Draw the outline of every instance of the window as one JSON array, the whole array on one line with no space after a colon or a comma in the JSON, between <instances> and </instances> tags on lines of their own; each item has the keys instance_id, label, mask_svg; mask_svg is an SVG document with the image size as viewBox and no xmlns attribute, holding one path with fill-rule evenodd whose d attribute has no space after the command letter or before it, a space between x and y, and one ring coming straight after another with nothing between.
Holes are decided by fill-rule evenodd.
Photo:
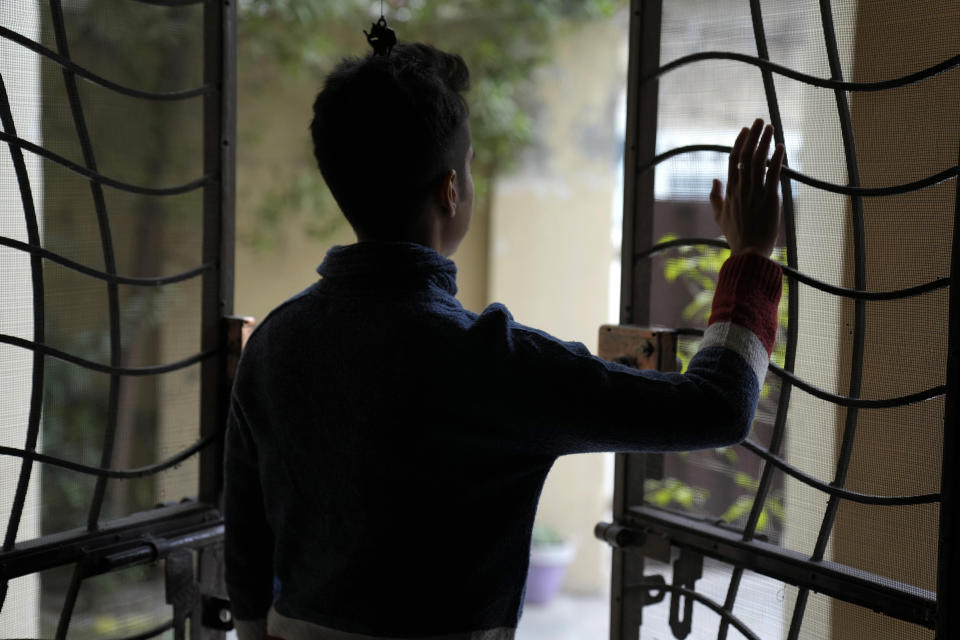
<instances>
[{"instance_id":1,"label":"window","mask_svg":"<svg viewBox=\"0 0 960 640\"><path fill-rule=\"evenodd\" d=\"M633 638L648 633L686 637L833 638L916 638L949 637L958 623L944 604L956 601L954 545L937 543L956 535L956 484L949 461L957 460L955 416L945 415L957 391L947 385L948 328L958 320L949 305L952 243L957 209L957 115L960 79L955 7L934 1L912 5L908 12L881 2L769 2L729 0L705 3L633 2L629 149L624 254L634 258L624 271L622 321L678 328L680 362L693 352L707 318L711 284L723 257L703 185L725 173L719 166L739 128L759 116L776 125L791 169L783 175L784 238L777 257L787 266L780 335L751 437L740 447L680 455L619 457L617 519L628 531L620 540L644 551L648 558L622 551L615 553L613 638Z\"/></svg>"},{"instance_id":2,"label":"window","mask_svg":"<svg viewBox=\"0 0 960 640\"><path fill-rule=\"evenodd\" d=\"M0 413L0 502L4 535L0 561L0 627L6 637L154 637L173 627L182 634L185 614L201 605L199 595L220 596L214 555L222 530L216 508L220 464L217 450L225 353L221 322L231 305L232 253L232 12L215 2L150 3L52 0L3 4L0 8L0 201L0 367L3 371Z\"/></svg>"}]
</instances>

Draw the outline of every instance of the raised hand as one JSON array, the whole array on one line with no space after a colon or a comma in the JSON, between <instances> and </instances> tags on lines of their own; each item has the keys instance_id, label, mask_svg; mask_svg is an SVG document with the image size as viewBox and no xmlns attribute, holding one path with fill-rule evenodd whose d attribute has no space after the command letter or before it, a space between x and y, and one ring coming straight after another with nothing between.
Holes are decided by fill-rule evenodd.
<instances>
[{"instance_id":1,"label":"raised hand","mask_svg":"<svg viewBox=\"0 0 960 640\"><path fill-rule=\"evenodd\" d=\"M748 252L756 252L766 257L770 256L779 233L780 207L778 187L782 163L785 152L784 145L777 145L767 169L766 160L774 130L770 124L765 127L762 119L757 119L749 129L744 127L739 134L730 153L726 194L722 195L722 183L714 179L710 199L716 220L727 240L733 255Z\"/></svg>"}]
</instances>

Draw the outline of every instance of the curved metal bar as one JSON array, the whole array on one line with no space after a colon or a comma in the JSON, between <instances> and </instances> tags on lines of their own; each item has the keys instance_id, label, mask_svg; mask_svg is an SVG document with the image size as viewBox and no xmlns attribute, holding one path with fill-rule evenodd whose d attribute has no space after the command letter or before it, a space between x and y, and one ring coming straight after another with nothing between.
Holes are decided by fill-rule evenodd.
<instances>
[{"instance_id":1,"label":"curved metal bar","mask_svg":"<svg viewBox=\"0 0 960 640\"><path fill-rule=\"evenodd\" d=\"M866 310L864 300L856 300L854 312L853 343L852 347L848 395L852 398L859 397L862 389L866 328ZM857 187L861 184L851 115L847 94L838 89L834 91L840 125L847 175L851 186ZM861 198L854 195L851 199L851 223L852 231L855 289L866 290L866 243L863 204ZM853 454L860 408L852 404L846 413L833 484L839 488L844 485ZM831 0L819 0L819 7L831 77L841 81L843 76L832 13ZM819 561L823 559L841 503L836 496L830 495L811 557L811 561ZM799 588L792 617L787 636L788 640L798 640L809 595L809 588Z\"/></svg>"},{"instance_id":2,"label":"curved metal bar","mask_svg":"<svg viewBox=\"0 0 960 640\"><path fill-rule=\"evenodd\" d=\"M86 168L90 171L97 172L97 166L75 77L72 71L64 68L62 73L71 113ZM89 185L96 215L105 269L112 276L116 276L116 260L113 245L113 237L102 185L92 180ZM120 389L120 377L114 373L110 375L107 409L107 417L101 455L101 466L107 466L113 454L115 435L117 429ZM122 363L122 340L120 314L119 291L117 282L107 281L108 313L110 333L110 365L118 368ZM69 48L60 0L50 0L50 11L58 53L66 60L70 60ZM88 515L88 530L96 529L105 493L105 478L99 478L95 487Z\"/></svg>"},{"instance_id":3,"label":"curved metal bar","mask_svg":"<svg viewBox=\"0 0 960 640\"><path fill-rule=\"evenodd\" d=\"M103 373L136 376L154 375L179 370L216 355L216 351L201 352L184 359L167 364L138 367L114 367L82 358L49 346L6 334L0 334L0 343L19 347L56 358L85 368Z\"/></svg>"},{"instance_id":4,"label":"curved metal bar","mask_svg":"<svg viewBox=\"0 0 960 640\"><path fill-rule=\"evenodd\" d=\"M672 248L692 246L707 246L724 249L729 249L729 244L724 240L719 238L685 237L661 242L635 254L635 259L638 261Z\"/></svg>"},{"instance_id":5,"label":"curved metal bar","mask_svg":"<svg viewBox=\"0 0 960 640\"><path fill-rule=\"evenodd\" d=\"M855 303L854 331L849 388L849 398L858 398L862 390L863 368L865 354L866 312L864 301L859 299ZM848 178L852 186L860 186L860 178L856 146L848 98L845 92L837 90L835 96L840 123ZM851 200L855 289L866 290L866 236L862 200L855 195ZM858 418L858 407L852 407L847 411L834 482L835 486L843 487L852 458ZM820 0L820 9L829 63L832 77L842 79L842 71L835 31L830 0ZM812 557L815 561L823 558L839 506L839 501L830 498Z\"/></svg>"},{"instance_id":6,"label":"curved metal bar","mask_svg":"<svg viewBox=\"0 0 960 640\"><path fill-rule=\"evenodd\" d=\"M798 182L832 193L843 195L867 197L882 197L902 194L930 187L960 175L960 165L944 169L944 170L932 175L907 183L882 187L864 187L857 185L839 185L820 180L783 166L780 174ZM640 167L638 171L642 173L669 159L679 155L706 151L710 152L727 153L731 152L731 147L723 145L703 145L689 145L673 148L656 156L648 163Z\"/></svg>"},{"instance_id":7,"label":"curved metal bar","mask_svg":"<svg viewBox=\"0 0 960 640\"><path fill-rule=\"evenodd\" d=\"M30 245L41 247L39 224L29 176L21 149L9 148L23 207L27 237ZM31 393L25 446L25 450L34 450L38 440L43 401L45 359L42 353L34 352L32 364ZM2 547L5 552L15 545L32 471L32 461L24 460L21 466ZM30 259L34 342L42 342L45 338L45 303L42 261L39 256L32 255ZM16 136L16 129L8 96L2 74L0 72L0 128L5 133Z\"/></svg>"},{"instance_id":8,"label":"curved metal bar","mask_svg":"<svg viewBox=\"0 0 960 640\"><path fill-rule=\"evenodd\" d=\"M790 278L803 283L811 287L837 296L855 299L861 301L888 301L913 297L949 287L951 281L951 277L944 277L925 283L902 289L887 291L864 291L840 287L824 282L798 271L782 266L784 273Z\"/></svg>"},{"instance_id":9,"label":"curved metal bar","mask_svg":"<svg viewBox=\"0 0 960 640\"><path fill-rule=\"evenodd\" d=\"M145 195L167 196L181 194L201 188L210 181L210 176L204 176L196 180L178 186L162 188L153 188L134 185L110 178L81 166L66 158L28 141L0 131L0 141L7 142L10 146L22 149L43 157L56 163L67 169L98 183L124 191Z\"/></svg>"},{"instance_id":10,"label":"curved metal bar","mask_svg":"<svg viewBox=\"0 0 960 640\"><path fill-rule=\"evenodd\" d=\"M55 640L66 640L67 635L75 606L89 561L89 556L83 558L74 565L71 580L65 595L54 637Z\"/></svg>"},{"instance_id":11,"label":"curved metal bar","mask_svg":"<svg viewBox=\"0 0 960 640\"><path fill-rule=\"evenodd\" d=\"M24 47L54 62L63 68L97 85L120 94L136 98L158 101L174 101L187 99L215 92L214 86L206 85L189 89L169 92L153 92L140 90L124 86L102 77L76 64L44 46L8 28L0 26L0 36Z\"/></svg>"},{"instance_id":12,"label":"curved metal bar","mask_svg":"<svg viewBox=\"0 0 960 640\"><path fill-rule=\"evenodd\" d=\"M841 287L824 282L781 263L781 268L788 277L816 289L838 296L857 300L876 301L887 301L912 297L948 287L951 281L950 277L945 277L926 283L902 289L886 291L863 291ZM723 240L715 238L680 238L659 243L635 255L638 260L672 248L688 246L708 246L720 248L729 248L728 244Z\"/></svg>"},{"instance_id":13,"label":"curved metal bar","mask_svg":"<svg viewBox=\"0 0 960 640\"><path fill-rule=\"evenodd\" d=\"M35 247L8 237L0 236L0 246L4 246L39 256L83 274L109 282L120 284L157 287L187 280L198 276L214 269L212 264L204 264L186 271L166 276L148 277L136 277L122 276L97 270L64 257L56 253L41 247Z\"/></svg>"},{"instance_id":14,"label":"curved metal bar","mask_svg":"<svg viewBox=\"0 0 960 640\"><path fill-rule=\"evenodd\" d=\"M788 264L792 270L798 271L795 218L791 180L789 176L783 173L783 169L790 170L784 157L780 178L783 203ZM753 539L773 481L773 466L765 463L742 535L743 540L749 541ZM788 290L788 315L787 338L784 363L787 370L794 371L798 341L798 326L799 298L797 287L790 286ZM792 387L788 381L783 381L777 401L777 408L769 447L778 452L785 434ZM767 68L762 73L765 94L777 144L785 146L784 130L773 75ZM759 59L769 60L769 56L761 8L759 0L750 0L751 20ZM743 574L743 567L735 566L732 571L723 609L732 613ZM722 620L718 634L718 640L725 640L729 629L729 622Z\"/></svg>"},{"instance_id":15,"label":"curved metal bar","mask_svg":"<svg viewBox=\"0 0 960 640\"><path fill-rule=\"evenodd\" d=\"M935 503L941 500L941 493L922 494L903 496L884 496L867 494L851 491L835 485L826 483L802 471L782 458L752 440L746 439L740 445L767 461L787 474L810 486L833 496L868 505L898 506Z\"/></svg>"},{"instance_id":16,"label":"curved metal bar","mask_svg":"<svg viewBox=\"0 0 960 640\"><path fill-rule=\"evenodd\" d=\"M720 604L698 592L687 588L669 584L640 584L632 587L635 588L641 588L647 591L666 591L676 593L692 599L697 602L706 606L719 615L722 619L732 625L746 637L750 640L761 640L744 622L730 612L724 609Z\"/></svg>"},{"instance_id":17,"label":"curved metal bar","mask_svg":"<svg viewBox=\"0 0 960 640\"><path fill-rule=\"evenodd\" d=\"M733 148L727 145L707 144L694 144L675 147L654 156L649 162L639 166L638 170L638 174L642 174L665 161L679 155L698 152L713 152L729 154Z\"/></svg>"},{"instance_id":18,"label":"curved metal bar","mask_svg":"<svg viewBox=\"0 0 960 640\"><path fill-rule=\"evenodd\" d=\"M149 476L177 465L193 455L221 436L223 432L216 432L203 438L169 458L154 464L132 469L113 469L86 465L61 458L27 450L4 446L0 446L0 454L51 465L63 468L80 473L107 478L118 479L131 479Z\"/></svg>"},{"instance_id":19,"label":"curved metal bar","mask_svg":"<svg viewBox=\"0 0 960 640\"><path fill-rule=\"evenodd\" d=\"M902 87L925 80L960 66L960 55L956 55L928 68L897 78L875 82L848 82L809 75L758 57L733 52L719 51L709 51L687 55L672 61L660 67L651 73L641 78L642 84L685 65L705 60L731 60L745 63L776 74L814 86L841 91L878 91Z\"/></svg>"},{"instance_id":20,"label":"curved metal bar","mask_svg":"<svg viewBox=\"0 0 960 640\"><path fill-rule=\"evenodd\" d=\"M771 361L768 365L768 370L782 379L816 397L841 406L863 409L880 409L904 406L928 400L946 394L947 385L941 385L903 396L883 399L865 399L834 394L819 388L778 366ZM683 328L675 330L679 335L700 336L704 335L704 330L696 328Z\"/></svg>"},{"instance_id":21,"label":"curved metal bar","mask_svg":"<svg viewBox=\"0 0 960 640\"><path fill-rule=\"evenodd\" d=\"M929 187L953 178L960 174L960 166L955 166L946 169L936 174L908 183L883 187L863 187L858 184L847 186L836 185L787 169L783 169L786 174L797 181L828 192L855 197L880 197L903 194Z\"/></svg>"},{"instance_id":22,"label":"curved metal bar","mask_svg":"<svg viewBox=\"0 0 960 640\"><path fill-rule=\"evenodd\" d=\"M903 396L883 399L864 399L856 397L837 395L821 389L801 379L770 362L769 370L776 375L789 381L799 388L816 397L844 407L862 409L878 409L900 407L925 401L946 394L946 385L941 385Z\"/></svg>"}]
</instances>

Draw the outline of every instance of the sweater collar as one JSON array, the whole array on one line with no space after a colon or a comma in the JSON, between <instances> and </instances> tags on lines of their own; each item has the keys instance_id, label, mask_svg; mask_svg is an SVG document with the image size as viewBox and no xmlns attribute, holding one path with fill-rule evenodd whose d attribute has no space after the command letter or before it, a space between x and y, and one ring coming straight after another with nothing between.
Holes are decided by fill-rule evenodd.
<instances>
[{"instance_id":1,"label":"sweater collar","mask_svg":"<svg viewBox=\"0 0 960 640\"><path fill-rule=\"evenodd\" d=\"M433 284L453 296L457 293L456 277L457 271L455 263L429 248L415 243L404 242L367 241L344 246L334 246L328 251L324 260L317 268L317 272L327 281L334 281L356 289L381 289L385 286L395 289L399 287L412 290L427 284Z\"/></svg>"}]
</instances>

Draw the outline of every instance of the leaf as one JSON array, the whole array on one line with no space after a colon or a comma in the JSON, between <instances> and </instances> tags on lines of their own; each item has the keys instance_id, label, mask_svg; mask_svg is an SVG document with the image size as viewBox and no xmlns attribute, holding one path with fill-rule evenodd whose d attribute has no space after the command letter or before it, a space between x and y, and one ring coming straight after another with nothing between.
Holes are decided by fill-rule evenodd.
<instances>
[{"instance_id":1,"label":"leaf","mask_svg":"<svg viewBox=\"0 0 960 640\"><path fill-rule=\"evenodd\" d=\"M778 521L784 521L785 517L785 509L781 499L777 497L778 498L768 498L766 501L765 506Z\"/></svg>"},{"instance_id":2,"label":"leaf","mask_svg":"<svg viewBox=\"0 0 960 640\"><path fill-rule=\"evenodd\" d=\"M660 507L667 506L672 500L672 493L668 488L664 488L657 491L651 496L650 501Z\"/></svg>"},{"instance_id":3,"label":"leaf","mask_svg":"<svg viewBox=\"0 0 960 640\"><path fill-rule=\"evenodd\" d=\"M737 463L739 459L739 457L736 451L733 447L722 447L714 449L715 453L719 455L725 459L729 464L733 465Z\"/></svg>"},{"instance_id":4,"label":"leaf","mask_svg":"<svg viewBox=\"0 0 960 640\"><path fill-rule=\"evenodd\" d=\"M760 514L758 518L756 527L757 531L761 532L765 531L769 520L767 510L763 509Z\"/></svg>"},{"instance_id":5,"label":"leaf","mask_svg":"<svg viewBox=\"0 0 960 640\"><path fill-rule=\"evenodd\" d=\"M689 486L684 485L678 488L674 495L674 500L683 506L688 508L694 505L694 493Z\"/></svg>"},{"instance_id":6,"label":"leaf","mask_svg":"<svg viewBox=\"0 0 960 640\"><path fill-rule=\"evenodd\" d=\"M735 521L749 513L750 509L752 508L753 498L750 496L741 496L720 516L723 521L730 523Z\"/></svg>"},{"instance_id":7,"label":"leaf","mask_svg":"<svg viewBox=\"0 0 960 640\"><path fill-rule=\"evenodd\" d=\"M734 482L739 486L746 489L756 490L758 486L758 481L748 474L743 472L737 472L734 476Z\"/></svg>"}]
</instances>

